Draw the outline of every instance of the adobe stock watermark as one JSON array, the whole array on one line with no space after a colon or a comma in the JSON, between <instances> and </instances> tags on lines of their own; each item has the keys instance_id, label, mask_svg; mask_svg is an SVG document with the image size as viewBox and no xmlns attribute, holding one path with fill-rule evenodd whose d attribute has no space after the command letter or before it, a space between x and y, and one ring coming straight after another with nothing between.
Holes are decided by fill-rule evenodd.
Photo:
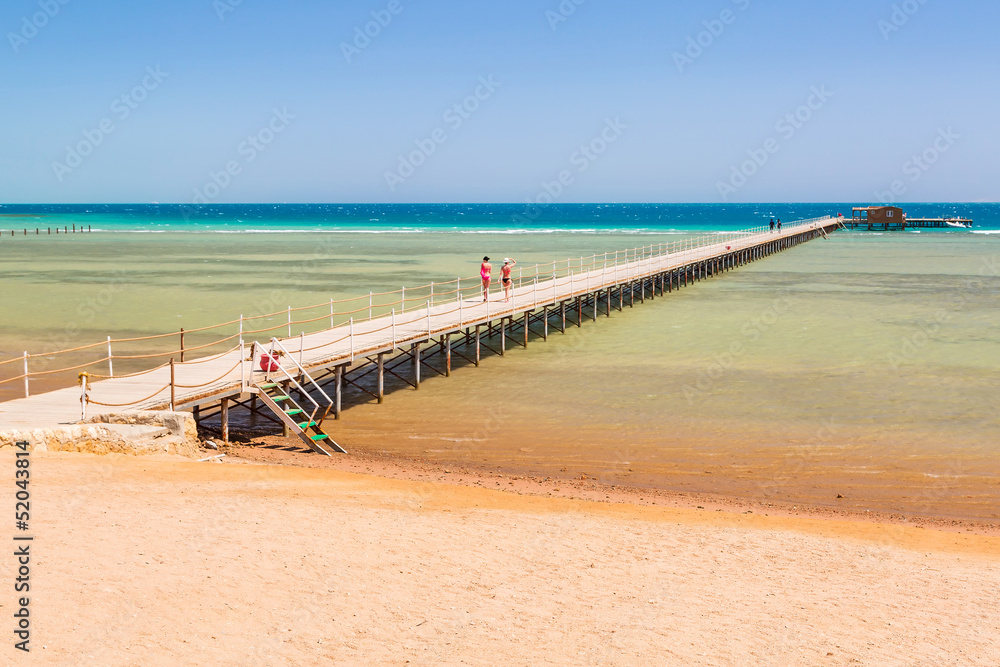
<instances>
[{"instance_id":1,"label":"adobe stock watermark","mask_svg":"<svg viewBox=\"0 0 1000 667\"><path fill-rule=\"evenodd\" d=\"M946 129L939 128L938 133L931 145L918 154L914 154L911 158L904 162L901 168L903 175L907 177L910 183L917 183L930 168L961 139L961 135L955 133L950 126ZM896 179L889 186L888 190L877 190L874 195L882 204L894 204L904 195L908 192L908 187L902 179Z\"/></svg>"},{"instance_id":2,"label":"adobe stock watermark","mask_svg":"<svg viewBox=\"0 0 1000 667\"><path fill-rule=\"evenodd\" d=\"M52 167L57 181L61 183L65 177L83 164L84 160L100 146L108 135L112 134L118 127L117 123L124 122L148 97L151 92L157 89L169 75L161 70L159 64L155 68L151 66L146 68L146 73L139 84L113 100L109 108L114 117L106 117L97 123L96 127L83 130L83 138L74 145L67 145L65 159L61 162L53 160Z\"/></svg>"},{"instance_id":3,"label":"adobe stock watermark","mask_svg":"<svg viewBox=\"0 0 1000 667\"><path fill-rule=\"evenodd\" d=\"M427 137L414 140L415 149L404 155L399 155L397 168L392 171L388 170L383 173L387 185L392 193L409 178L437 151L438 147L448 141L449 135L444 127L436 127ZM479 77L479 84L471 94L446 109L442 115L442 121L454 132L461 128L481 106L483 102L489 100L502 85L491 75Z\"/></svg>"},{"instance_id":4,"label":"adobe stock watermark","mask_svg":"<svg viewBox=\"0 0 1000 667\"><path fill-rule=\"evenodd\" d=\"M22 17L21 28L16 32L10 31L7 35L8 40L15 54L19 53L21 48L26 45L60 13L62 7L68 4L71 0L40 0L37 4L39 10L31 15Z\"/></svg>"},{"instance_id":5,"label":"adobe stock watermark","mask_svg":"<svg viewBox=\"0 0 1000 667\"><path fill-rule=\"evenodd\" d=\"M899 352L890 352L887 357L888 362L893 371L897 371L905 364L913 362L918 356L922 349L932 341L943 325L951 320L952 316L946 310L939 310L935 315L933 320L928 323L920 324L917 331L911 335L903 338L900 345Z\"/></svg>"},{"instance_id":6,"label":"adobe stock watermark","mask_svg":"<svg viewBox=\"0 0 1000 667\"><path fill-rule=\"evenodd\" d=\"M811 87L810 94L803 105L779 118L773 128L781 138L769 137L760 148L747 150L748 159L737 165L732 165L728 181L717 181L716 187L723 202L728 202L730 196L737 193L763 167L767 164L771 157L779 152L782 146L782 141L790 141L834 95L825 85Z\"/></svg>"},{"instance_id":7,"label":"adobe stock watermark","mask_svg":"<svg viewBox=\"0 0 1000 667\"><path fill-rule=\"evenodd\" d=\"M518 223L529 223L537 220L541 215L540 205L552 204L559 199L567 187L571 186L576 180L574 173L582 174L607 151L611 144L615 143L629 127L619 117L606 118L604 126L598 134L588 142L583 144L569 156L569 164L575 169L562 169L552 181L542 180L540 191L534 196L526 199L527 206L522 214L512 215L512 221Z\"/></svg>"},{"instance_id":8,"label":"adobe stock watermark","mask_svg":"<svg viewBox=\"0 0 1000 667\"><path fill-rule=\"evenodd\" d=\"M234 12L238 6L242 4L244 0L213 0L212 5L220 21L220 22L225 20L227 14Z\"/></svg>"},{"instance_id":9,"label":"adobe stock watermark","mask_svg":"<svg viewBox=\"0 0 1000 667\"><path fill-rule=\"evenodd\" d=\"M559 24L566 22L578 10L576 9L586 3L586 0L562 0L555 10L550 9L545 11L545 17L549 24L552 31L556 31Z\"/></svg>"},{"instance_id":10,"label":"adobe stock watermark","mask_svg":"<svg viewBox=\"0 0 1000 667\"><path fill-rule=\"evenodd\" d=\"M739 17L739 13L727 7L719 13L718 17L701 22L705 29L699 32L694 37L688 36L687 45L683 52L675 51L672 56L677 69L681 73L705 53L726 30L728 26L733 25ZM751 5L751 0L731 0L732 4L736 6L740 12L745 12Z\"/></svg>"},{"instance_id":11,"label":"adobe stock watermark","mask_svg":"<svg viewBox=\"0 0 1000 667\"><path fill-rule=\"evenodd\" d=\"M879 19L877 25L883 37L884 41L888 42L892 34L898 31L907 24L911 17L918 13L922 6L926 4L929 0L904 0L901 4L893 4L891 13L888 20L884 19Z\"/></svg>"},{"instance_id":12,"label":"adobe stock watermark","mask_svg":"<svg viewBox=\"0 0 1000 667\"><path fill-rule=\"evenodd\" d=\"M967 276L962 289L949 293L949 307L938 310L931 321L918 324L914 332L900 340L898 351L890 352L887 356L887 362L892 371L898 371L902 366L915 362L926 346L933 342L940 330L954 319L954 314L968 305L974 294L982 292L984 279L994 279L1000 276L1000 264L996 255L983 259L975 276Z\"/></svg>"},{"instance_id":13,"label":"adobe stock watermark","mask_svg":"<svg viewBox=\"0 0 1000 667\"><path fill-rule=\"evenodd\" d=\"M353 39L349 42L343 41L339 44L346 61L350 64L354 57L358 56L371 45L373 40L377 38L392 22L394 18L403 12L405 8L401 0L390 0L384 9L370 11L372 20L360 25L355 26Z\"/></svg>"},{"instance_id":14,"label":"adobe stock watermark","mask_svg":"<svg viewBox=\"0 0 1000 667\"><path fill-rule=\"evenodd\" d=\"M804 445L787 450L785 457L785 463L774 477L759 480L757 486L765 497L777 497L785 484L799 477L808 470L810 465L815 463L822 455L843 444L843 438L840 426L832 416L820 420L820 426L813 437L808 440Z\"/></svg>"},{"instance_id":15,"label":"adobe stock watermark","mask_svg":"<svg viewBox=\"0 0 1000 667\"><path fill-rule=\"evenodd\" d=\"M75 317L67 322L60 331L48 335L43 342L41 354L36 356L41 358L33 362L36 372L39 366L46 369L56 358L44 356L73 346L85 329L92 326L102 314L110 308L119 294L131 287L130 277L124 270L118 269L113 272L110 280L90 296L79 301L75 313Z\"/></svg>"},{"instance_id":16,"label":"adobe stock watermark","mask_svg":"<svg viewBox=\"0 0 1000 667\"><path fill-rule=\"evenodd\" d=\"M191 204L206 205L218 198L224 190L230 186L234 178L243 173L244 167L250 164L273 143L277 136L284 132L295 117L285 108L280 109L274 108L268 122L256 132L248 136L237 145L236 152L240 159L229 160L220 171L209 171L208 179L202 186L194 188ZM185 207L183 213L186 220L190 218L193 209Z\"/></svg>"},{"instance_id":17,"label":"adobe stock watermark","mask_svg":"<svg viewBox=\"0 0 1000 667\"><path fill-rule=\"evenodd\" d=\"M785 294L774 300L769 306L758 315L747 320L740 329L742 338L732 342L724 353L713 355L713 361L700 371L694 384L686 385L681 389L689 405L693 405L697 399L712 391L718 381L735 366L738 359L748 352L748 343L755 343L786 314L791 310L792 303Z\"/></svg>"}]
</instances>

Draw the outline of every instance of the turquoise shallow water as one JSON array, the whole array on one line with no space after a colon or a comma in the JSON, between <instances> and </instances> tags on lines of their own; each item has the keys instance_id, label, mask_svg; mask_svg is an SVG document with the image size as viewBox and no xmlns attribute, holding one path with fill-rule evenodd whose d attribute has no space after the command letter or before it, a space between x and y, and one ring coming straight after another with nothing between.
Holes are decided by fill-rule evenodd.
<instances>
[{"instance_id":1,"label":"turquoise shallow water","mask_svg":"<svg viewBox=\"0 0 1000 667\"><path fill-rule=\"evenodd\" d=\"M976 220L976 230L892 233L840 232L621 314L442 379L431 379L420 392L394 391L386 406L357 405L336 428L350 447L551 474L583 474L613 482L824 503L841 493L848 503L988 518L1000 507L996 398L1000 383L1000 238L998 207L985 205L908 206L910 216L962 215ZM774 214L787 221L850 209L833 204L735 207L551 207L534 224L515 228L510 217L523 214L523 207L346 207L348 214L308 208L201 211L212 220L186 221L162 210L18 211L113 231L83 235L0 238L1 346L3 357L121 337L189 329L237 317L475 274L481 255L514 256L522 263L542 262L679 239L688 234L749 227Z\"/></svg>"}]
</instances>

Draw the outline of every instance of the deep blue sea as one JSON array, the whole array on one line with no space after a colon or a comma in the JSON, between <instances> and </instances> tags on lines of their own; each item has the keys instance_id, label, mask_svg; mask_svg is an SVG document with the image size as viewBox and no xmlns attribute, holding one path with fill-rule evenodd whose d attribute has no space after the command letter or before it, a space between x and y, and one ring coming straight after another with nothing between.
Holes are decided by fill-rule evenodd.
<instances>
[{"instance_id":1,"label":"deep blue sea","mask_svg":"<svg viewBox=\"0 0 1000 667\"><path fill-rule=\"evenodd\" d=\"M765 224L772 216L787 222L840 213L849 218L853 204L835 203L775 204L554 204L548 205L508 204L286 204L179 205L135 204L45 205L0 205L0 230L56 226L88 225L95 231L227 232L352 231L394 232L477 231L520 233L557 232L609 233L682 232L735 230ZM974 219L976 230L1000 230L1000 204L908 204L903 207L910 217L961 217Z\"/></svg>"}]
</instances>

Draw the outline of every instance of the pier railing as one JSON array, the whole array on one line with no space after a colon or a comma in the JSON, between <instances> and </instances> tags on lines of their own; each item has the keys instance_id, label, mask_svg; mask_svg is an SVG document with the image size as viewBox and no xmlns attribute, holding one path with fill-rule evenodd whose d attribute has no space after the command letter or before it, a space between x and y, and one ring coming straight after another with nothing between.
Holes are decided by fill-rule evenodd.
<instances>
[{"instance_id":1,"label":"pier railing","mask_svg":"<svg viewBox=\"0 0 1000 667\"><path fill-rule=\"evenodd\" d=\"M435 319L442 315L461 313L466 302L483 299L482 282L477 275L339 300L331 299L319 304L295 307L260 315L246 316L209 326L139 337L111 338L67 349L39 351L0 361L0 392L1 400L30 396L32 380L46 380L46 390L71 385L79 380L125 377L149 372L181 362L206 362L244 348L244 342L255 337L292 339L319 332L344 329L342 337L323 343L322 348L339 342L352 342L356 334L374 334L392 328L391 338L394 343L425 323L431 334L431 310ZM511 276L514 288L549 282L557 294L560 286L574 285L574 278L599 272L599 282L617 282L640 277L621 274L625 267L653 266L665 259L682 257L706 247L752 241L770 232L766 225L732 232L719 232L622 250L525 266L517 264ZM490 288L491 300L502 298L503 289L498 262ZM783 225L783 233L829 218L823 217ZM389 321L373 328L371 322L389 316ZM581 290L601 287L597 285L581 285ZM438 307L453 303L452 309L443 310ZM299 355L310 349L298 345Z\"/></svg>"}]
</instances>

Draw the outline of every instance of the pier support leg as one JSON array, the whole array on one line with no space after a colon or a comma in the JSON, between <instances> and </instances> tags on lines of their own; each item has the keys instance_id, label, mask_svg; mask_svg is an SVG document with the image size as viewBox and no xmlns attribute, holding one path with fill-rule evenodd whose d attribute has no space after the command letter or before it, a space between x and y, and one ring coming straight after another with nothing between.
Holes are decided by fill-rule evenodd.
<instances>
[{"instance_id":1,"label":"pier support leg","mask_svg":"<svg viewBox=\"0 0 1000 667\"><path fill-rule=\"evenodd\" d=\"M290 435L290 431L287 425L282 421L282 437L287 437ZM286 382L281 385L282 391L285 395L289 395L289 391L290 383Z\"/></svg>"},{"instance_id":2,"label":"pier support leg","mask_svg":"<svg viewBox=\"0 0 1000 667\"><path fill-rule=\"evenodd\" d=\"M452 365L452 359L451 334L445 334L443 343L445 350L445 376L450 378Z\"/></svg>"},{"instance_id":3,"label":"pier support leg","mask_svg":"<svg viewBox=\"0 0 1000 667\"><path fill-rule=\"evenodd\" d=\"M335 370L335 386L334 409L334 418L337 420L341 419L344 366L338 365Z\"/></svg>"},{"instance_id":4,"label":"pier support leg","mask_svg":"<svg viewBox=\"0 0 1000 667\"><path fill-rule=\"evenodd\" d=\"M481 356L481 350L480 339L481 341L480 327L481 325L477 324L475 331L475 366L479 368Z\"/></svg>"},{"instance_id":5,"label":"pier support leg","mask_svg":"<svg viewBox=\"0 0 1000 667\"><path fill-rule=\"evenodd\" d=\"M377 359L377 368L378 366L377 375L377 389L378 403L381 404L384 402L384 381L385 359L385 353L379 353Z\"/></svg>"},{"instance_id":6,"label":"pier support leg","mask_svg":"<svg viewBox=\"0 0 1000 667\"><path fill-rule=\"evenodd\" d=\"M612 291L613 291L610 287L606 292L606 317L611 317L612 301Z\"/></svg>"},{"instance_id":7,"label":"pier support leg","mask_svg":"<svg viewBox=\"0 0 1000 667\"><path fill-rule=\"evenodd\" d=\"M499 324L500 337L501 339L500 344L501 356L505 356L506 346L506 319L501 317Z\"/></svg>"},{"instance_id":8,"label":"pier support leg","mask_svg":"<svg viewBox=\"0 0 1000 667\"><path fill-rule=\"evenodd\" d=\"M548 336L549 320L549 313L548 308L546 305L543 310L543 341L547 341Z\"/></svg>"},{"instance_id":9,"label":"pier support leg","mask_svg":"<svg viewBox=\"0 0 1000 667\"><path fill-rule=\"evenodd\" d=\"M600 292L599 290L592 293L593 302L592 321L596 322L598 313Z\"/></svg>"},{"instance_id":10,"label":"pier support leg","mask_svg":"<svg viewBox=\"0 0 1000 667\"><path fill-rule=\"evenodd\" d=\"M523 344L526 349L528 344L529 326L529 312L526 311L523 316Z\"/></svg>"},{"instance_id":11,"label":"pier support leg","mask_svg":"<svg viewBox=\"0 0 1000 667\"><path fill-rule=\"evenodd\" d=\"M578 316L577 323L578 327L582 326L582 297L578 296L577 299L577 306Z\"/></svg>"},{"instance_id":12,"label":"pier support leg","mask_svg":"<svg viewBox=\"0 0 1000 667\"><path fill-rule=\"evenodd\" d=\"M420 343L413 343L411 347L413 360L414 378L415 389L419 389L421 376L420 357Z\"/></svg>"},{"instance_id":13,"label":"pier support leg","mask_svg":"<svg viewBox=\"0 0 1000 667\"><path fill-rule=\"evenodd\" d=\"M564 301L560 303L561 315L561 333L566 333L566 302Z\"/></svg>"},{"instance_id":14,"label":"pier support leg","mask_svg":"<svg viewBox=\"0 0 1000 667\"><path fill-rule=\"evenodd\" d=\"M225 444L229 443L229 398L221 398L220 417L220 426L222 439Z\"/></svg>"}]
</instances>

